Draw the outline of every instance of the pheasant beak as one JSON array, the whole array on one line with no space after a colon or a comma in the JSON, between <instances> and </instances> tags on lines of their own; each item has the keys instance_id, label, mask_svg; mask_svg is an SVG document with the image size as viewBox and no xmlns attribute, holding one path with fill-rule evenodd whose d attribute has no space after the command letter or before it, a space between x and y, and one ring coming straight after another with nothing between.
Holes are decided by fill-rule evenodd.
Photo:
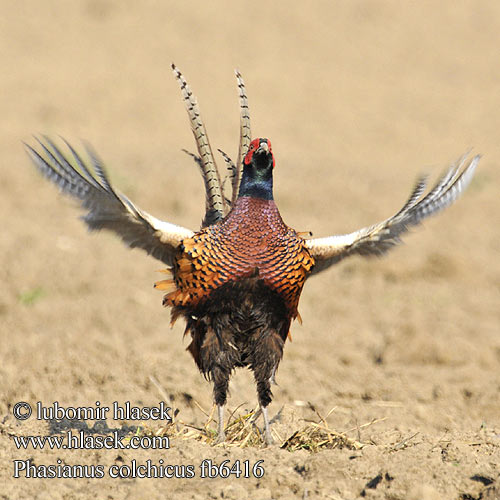
<instances>
[{"instance_id":1,"label":"pheasant beak","mask_svg":"<svg viewBox=\"0 0 500 500\"><path fill-rule=\"evenodd\" d=\"M269 146L267 142L261 142L258 149L255 152L256 154L260 154L265 153L265 154L269 153Z\"/></svg>"}]
</instances>

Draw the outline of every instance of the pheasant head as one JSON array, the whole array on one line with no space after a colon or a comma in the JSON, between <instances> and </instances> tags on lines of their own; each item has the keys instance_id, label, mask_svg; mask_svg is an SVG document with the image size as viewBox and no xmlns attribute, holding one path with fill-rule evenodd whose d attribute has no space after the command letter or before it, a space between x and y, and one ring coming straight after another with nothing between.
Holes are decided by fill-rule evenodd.
<instances>
[{"instance_id":1,"label":"pheasant head","mask_svg":"<svg viewBox=\"0 0 500 500\"><path fill-rule=\"evenodd\" d=\"M243 160L243 170L239 193L239 197L248 196L269 200L273 199L273 179L272 175L275 162L270 141L265 138L259 138L254 140L250 143L248 151Z\"/></svg>"}]
</instances>

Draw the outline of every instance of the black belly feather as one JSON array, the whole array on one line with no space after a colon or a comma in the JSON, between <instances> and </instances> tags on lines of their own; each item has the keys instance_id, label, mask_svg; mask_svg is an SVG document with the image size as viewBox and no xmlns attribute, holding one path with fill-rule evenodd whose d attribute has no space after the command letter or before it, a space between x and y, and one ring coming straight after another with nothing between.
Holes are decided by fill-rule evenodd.
<instances>
[{"instance_id":1,"label":"black belly feather","mask_svg":"<svg viewBox=\"0 0 500 500\"><path fill-rule=\"evenodd\" d=\"M213 380L215 401L220 405L225 404L229 378L235 367L249 367L254 373L260 402L265 406L271 401L270 380L277 368L283 354L283 349L290 325L290 313L283 299L278 293L267 286L264 281L256 276L226 283L212 292L206 300L196 306L177 306L175 313L184 316L187 323L186 332L191 334L192 340L188 348L200 370L206 378Z\"/></svg>"}]
</instances>

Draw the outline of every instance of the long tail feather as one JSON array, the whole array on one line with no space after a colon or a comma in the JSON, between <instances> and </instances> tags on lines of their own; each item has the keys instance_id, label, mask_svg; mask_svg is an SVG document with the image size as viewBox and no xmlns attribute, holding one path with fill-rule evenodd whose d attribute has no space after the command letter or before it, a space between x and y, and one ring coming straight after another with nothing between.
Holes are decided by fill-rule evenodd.
<instances>
[{"instance_id":1,"label":"long tail feather","mask_svg":"<svg viewBox=\"0 0 500 500\"><path fill-rule=\"evenodd\" d=\"M196 141L199 157L201 161L203 179L205 184L207 201L209 209L215 216L217 220L221 218L225 215L226 210L225 201L222 193L220 176L215 162L205 127L202 120L196 99L182 74L176 66L172 63L172 69L177 80L178 80L189 117L193 134Z\"/></svg>"},{"instance_id":2,"label":"long tail feather","mask_svg":"<svg viewBox=\"0 0 500 500\"><path fill-rule=\"evenodd\" d=\"M241 182L241 175L243 160L247 152L251 139L251 130L249 109L245 86L243 79L239 71L235 70L236 77L238 82L238 86L240 106L240 140L238 156L238 161L236 175L233 177L232 184L233 191L232 196L233 205L238 195L240 180Z\"/></svg>"}]
</instances>

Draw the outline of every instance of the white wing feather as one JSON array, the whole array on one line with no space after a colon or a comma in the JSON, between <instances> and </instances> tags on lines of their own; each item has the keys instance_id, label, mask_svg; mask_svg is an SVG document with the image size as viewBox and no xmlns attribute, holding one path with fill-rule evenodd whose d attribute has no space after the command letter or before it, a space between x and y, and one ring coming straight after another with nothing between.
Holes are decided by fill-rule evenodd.
<instances>
[{"instance_id":1,"label":"white wing feather","mask_svg":"<svg viewBox=\"0 0 500 500\"><path fill-rule=\"evenodd\" d=\"M382 255L401 242L400 236L412 226L418 225L426 218L439 212L455 201L466 188L470 182L481 156L474 156L471 160L465 155L446 172L426 195L422 197L426 184L426 179L423 177L418 180L407 202L396 214L380 223L364 228L349 234L307 240L306 245L316 262L313 274L320 272L344 258L354 254L366 256Z\"/></svg>"},{"instance_id":2,"label":"white wing feather","mask_svg":"<svg viewBox=\"0 0 500 500\"><path fill-rule=\"evenodd\" d=\"M182 239L193 236L193 231L180 226L159 220L136 206L124 195L115 190L110 183L102 163L93 150L87 144L86 149L92 164L93 172L85 163L78 153L66 142L78 170L49 138L44 136L43 140L37 139L40 147L40 152L26 144L27 153L41 173L57 185L63 192L80 200L82 205L88 212L83 218L90 230L108 229L116 233L128 246L140 248L168 265L172 264L174 254Z\"/></svg>"}]
</instances>

